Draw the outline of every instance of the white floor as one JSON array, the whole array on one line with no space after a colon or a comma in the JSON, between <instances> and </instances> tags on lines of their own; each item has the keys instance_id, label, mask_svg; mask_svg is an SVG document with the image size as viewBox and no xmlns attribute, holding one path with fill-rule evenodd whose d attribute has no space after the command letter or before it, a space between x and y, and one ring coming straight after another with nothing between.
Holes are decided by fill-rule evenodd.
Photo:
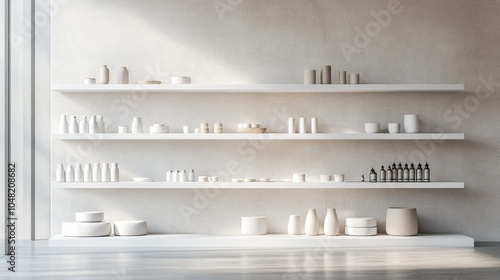
<instances>
[{"instance_id":1,"label":"white floor","mask_svg":"<svg viewBox=\"0 0 500 280\"><path fill-rule=\"evenodd\" d=\"M79 248L54 248L48 246L48 241L35 241L18 249L16 273L7 272L6 257L0 259L0 279L168 279L278 279L282 280L315 279L500 279L500 247L453 248L367 249L302 249L288 250L282 249L268 250L154 251L132 249L125 251L116 251Z\"/></svg>"}]
</instances>

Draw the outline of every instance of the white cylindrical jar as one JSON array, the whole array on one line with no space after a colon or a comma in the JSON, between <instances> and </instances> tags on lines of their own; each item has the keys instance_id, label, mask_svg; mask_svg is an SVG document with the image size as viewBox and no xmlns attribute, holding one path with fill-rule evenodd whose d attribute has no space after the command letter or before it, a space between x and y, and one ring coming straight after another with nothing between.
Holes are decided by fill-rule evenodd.
<instances>
[{"instance_id":1,"label":"white cylindrical jar","mask_svg":"<svg viewBox=\"0 0 500 280\"><path fill-rule=\"evenodd\" d=\"M59 133L63 134L68 133L68 124L65 113L64 115L62 113L59 125Z\"/></svg>"},{"instance_id":2,"label":"white cylindrical jar","mask_svg":"<svg viewBox=\"0 0 500 280\"><path fill-rule=\"evenodd\" d=\"M68 165L66 169L65 176L66 182L75 182L75 175L73 167L70 165Z\"/></svg>"},{"instance_id":3,"label":"white cylindrical jar","mask_svg":"<svg viewBox=\"0 0 500 280\"><path fill-rule=\"evenodd\" d=\"M102 163L101 174L101 182L110 182L110 171L108 163Z\"/></svg>"},{"instance_id":4,"label":"white cylindrical jar","mask_svg":"<svg viewBox=\"0 0 500 280\"><path fill-rule=\"evenodd\" d=\"M293 117L289 117L288 120L288 133L295 133L295 121Z\"/></svg>"},{"instance_id":5,"label":"white cylindrical jar","mask_svg":"<svg viewBox=\"0 0 500 280\"><path fill-rule=\"evenodd\" d=\"M108 84L109 82L109 70L106 65L104 65L99 68L98 81L99 84Z\"/></svg>"},{"instance_id":6,"label":"white cylindrical jar","mask_svg":"<svg viewBox=\"0 0 500 280\"><path fill-rule=\"evenodd\" d=\"M129 72L127 68L125 67L121 67L117 74L117 83L120 84L129 84Z\"/></svg>"},{"instance_id":7,"label":"white cylindrical jar","mask_svg":"<svg viewBox=\"0 0 500 280\"><path fill-rule=\"evenodd\" d=\"M419 115L417 114L405 114L404 117L404 127L405 133L418 133L419 131Z\"/></svg>"},{"instance_id":8,"label":"white cylindrical jar","mask_svg":"<svg viewBox=\"0 0 500 280\"><path fill-rule=\"evenodd\" d=\"M83 170L81 164L75 164L74 172L75 176L75 182L82 182L84 181L84 177Z\"/></svg>"},{"instance_id":9,"label":"white cylindrical jar","mask_svg":"<svg viewBox=\"0 0 500 280\"><path fill-rule=\"evenodd\" d=\"M315 134L319 132L317 130L318 124L318 119L316 118L311 118L311 133Z\"/></svg>"},{"instance_id":10,"label":"white cylindrical jar","mask_svg":"<svg viewBox=\"0 0 500 280\"><path fill-rule=\"evenodd\" d=\"M339 74L339 84L346 84L347 82L347 75L346 71L341 71Z\"/></svg>"},{"instance_id":11,"label":"white cylindrical jar","mask_svg":"<svg viewBox=\"0 0 500 280\"><path fill-rule=\"evenodd\" d=\"M57 167L56 172L56 182L65 182L65 173L64 169L63 164L59 164Z\"/></svg>"},{"instance_id":12,"label":"white cylindrical jar","mask_svg":"<svg viewBox=\"0 0 500 280\"><path fill-rule=\"evenodd\" d=\"M316 84L316 70L304 70L304 84Z\"/></svg>"},{"instance_id":13,"label":"white cylindrical jar","mask_svg":"<svg viewBox=\"0 0 500 280\"><path fill-rule=\"evenodd\" d=\"M173 182L173 172L172 170L168 170L166 173L166 182Z\"/></svg>"},{"instance_id":14,"label":"white cylindrical jar","mask_svg":"<svg viewBox=\"0 0 500 280\"><path fill-rule=\"evenodd\" d=\"M119 171L118 164L116 163L111 163L110 172L110 181L113 182L119 182Z\"/></svg>"},{"instance_id":15,"label":"white cylindrical jar","mask_svg":"<svg viewBox=\"0 0 500 280\"><path fill-rule=\"evenodd\" d=\"M134 117L133 120L131 127L131 132L134 133L143 133L143 125L141 117Z\"/></svg>"},{"instance_id":16,"label":"white cylindrical jar","mask_svg":"<svg viewBox=\"0 0 500 280\"><path fill-rule=\"evenodd\" d=\"M308 209L308 212L305 223L305 234L307 235L314 236L319 234L319 223L318 218L316 213L316 209Z\"/></svg>"},{"instance_id":17,"label":"white cylindrical jar","mask_svg":"<svg viewBox=\"0 0 500 280\"><path fill-rule=\"evenodd\" d=\"M300 216L298 215L290 215L289 220L288 227L288 231L287 231L289 235L300 235L301 233L301 227Z\"/></svg>"},{"instance_id":18,"label":"white cylindrical jar","mask_svg":"<svg viewBox=\"0 0 500 280\"><path fill-rule=\"evenodd\" d=\"M84 182L92 182L92 171L91 164L85 164L84 167L83 171L84 177Z\"/></svg>"},{"instance_id":19,"label":"white cylindrical jar","mask_svg":"<svg viewBox=\"0 0 500 280\"><path fill-rule=\"evenodd\" d=\"M101 182L101 168L99 167L99 163L94 163L93 167L92 168L92 182Z\"/></svg>"},{"instance_id":20,"label":"white cylindrical jar","mask_svg":"<svg viewBox=\"0 0 500 280\"><path fill-rule=\"evenodd\" d=\"M306 119L302 117L300 118L299 119L299 133L303 134L306 133Z\"/></svg>"}]
</instances>

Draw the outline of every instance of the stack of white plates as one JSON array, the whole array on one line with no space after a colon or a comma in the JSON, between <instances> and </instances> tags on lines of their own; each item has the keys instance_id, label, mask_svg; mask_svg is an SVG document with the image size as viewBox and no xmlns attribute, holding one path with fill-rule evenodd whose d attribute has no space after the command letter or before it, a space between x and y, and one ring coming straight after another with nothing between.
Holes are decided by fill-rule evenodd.
<instances>
[{"instance_id":1,"label":"stack of white plates","mask_svg":"<svg viewBox=\"0 0 500 280\"><path fill-rule=\"evenodd\" d=\"M377 235L377 223L376 218L368 217L362 217L358 218L346 218L345 227L345 234L353 236L370 236Z\"/></svg>"}]
</instances>

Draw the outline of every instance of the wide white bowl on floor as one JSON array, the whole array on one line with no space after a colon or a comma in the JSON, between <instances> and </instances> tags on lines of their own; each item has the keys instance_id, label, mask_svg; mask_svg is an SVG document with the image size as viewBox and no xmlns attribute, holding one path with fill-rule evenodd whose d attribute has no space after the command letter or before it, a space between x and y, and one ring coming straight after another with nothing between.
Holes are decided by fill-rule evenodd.
<instances>
[{"instance_id":1,"label":"wide white bowl on floor","mask_svg":"<svg viewBox=\"0 0 500 280\"><path fill-rule=\"evenodd\" d=\"M114 223L114 235L119 236L135 236L146 235L147 233L147 223L144 221L117 221L115 222Z\"/></svg>"},{"instance_id":2,"label":"wide white bowl on floor","mask_svg":"<svg viewBox=\"0 0 500 280\"><path fill-rule=\"evenodd\" d=\"M366 228L375 227L377 226L377 222L376 218L370 217L357 217L353 218L346 218L345 222L345 226L347 227L358 228Z\"/></svg>"},{"instance_id":3,"label":"wide white bowl on floor","mask_svg":"<svg viewBox=\"0 0 500 280\"><path fill-rule=\"evenodd\" d=\"M100 211L88 211L86 212L76 212L75 215L75 221L80 222L100 222L104 220L104 212Z\"/></svg>"},{"instance_id":4,"label":"wide white bowl on floor","mask_svg":"<svg viewBox=\"0 0 500 280\"><path fill-rule=\"evenodd\" d=\"M345 227L345 233L346 235L355 236L370 236L377 235L377 227L369 227L365 228L359 227Z\"/></svg>"},{"instance_id":5,"label":"wide white bowl on floor","mask_svg":"<svg viewBox=\"0 0 500 280\"><path fill-rule=\"evenodd\" d=\"M66 236L75 237L92 237L109 236L111 233L111 224L108 222L64 222L62 225L62 235Z\"/></svg>"},{"instance_id":6,"label":"wide white bowl on floor","mask_svg":"<svg viewBox=\"0 0 500 280\"><path fill-rule=\"evenodd\" d=\"M266 216L257 216L255 217L242 217L241 220L241 233L244 235L263 235L267 234L267 220Z\"/></svg>"}]
</instances>

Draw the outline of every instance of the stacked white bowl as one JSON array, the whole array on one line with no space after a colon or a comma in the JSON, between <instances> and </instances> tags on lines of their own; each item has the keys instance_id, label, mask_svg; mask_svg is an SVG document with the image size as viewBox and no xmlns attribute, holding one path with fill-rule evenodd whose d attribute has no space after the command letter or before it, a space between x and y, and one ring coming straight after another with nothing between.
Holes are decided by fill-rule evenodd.
<instances>
[{"instance_id":1,"label":"stacked white bowl","mask_svg":"<svg viewBox=\"0 0 500 280\"><path fill-rule=\"evenodd\" d=\"M104 213L101 211L91 211L87 212L75 212L75 222L67 222L63 223L62 228L62 233L64 236L79 237L92 237L109 236L111 233L111 224L108 222L104 222Z\"/></svg>"},{"instance_id":2,"label":"stacked white bowl","mask_svg":"<svg viewBox=\"0 0 500 280\"><path fill-rule=\"evenodd\" d=\"M345 227L345 234L352 236L370 236L377 235L377 223L376 218L368 217L359 217L355 218L346 218Z\"/></svg>"}]
</instances>

